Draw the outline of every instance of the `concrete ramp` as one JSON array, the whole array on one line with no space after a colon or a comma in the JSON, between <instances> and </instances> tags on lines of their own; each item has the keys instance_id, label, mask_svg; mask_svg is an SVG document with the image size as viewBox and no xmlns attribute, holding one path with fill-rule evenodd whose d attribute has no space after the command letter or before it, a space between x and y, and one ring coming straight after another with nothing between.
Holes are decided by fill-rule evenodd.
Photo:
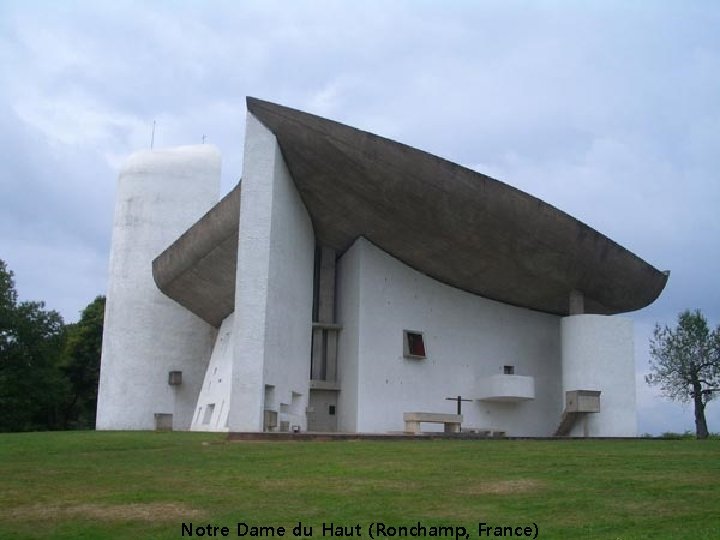
<instances>
[{"instance_id":1,"label":"concrete ramp","mask_svg":"<svg viewBox=\"0 0 720 540\"><path fill-rule=\"evenodd\" d=\"M553 435L556 437L563 437L568 435L576 423L579 419L585 417L587 413L571 412L565 410L562 415L560 423Z\"/></svg>"}]
</instances>

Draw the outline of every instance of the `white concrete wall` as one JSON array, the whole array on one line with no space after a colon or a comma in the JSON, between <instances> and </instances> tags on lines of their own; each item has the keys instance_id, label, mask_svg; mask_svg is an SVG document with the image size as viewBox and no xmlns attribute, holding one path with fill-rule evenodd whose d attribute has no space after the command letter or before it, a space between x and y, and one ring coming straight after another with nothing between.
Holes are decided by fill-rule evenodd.
<instances>
[{"instance_id":1,"label":"white concrete wall","mask_svg":"<svg viewBox=\"0 0 720 540\"><path fill-rule=\"evenodd\" d=\"M633 321L622 317L585 314L566 317L562 321L563 400L565 390L600 390L600 413L588 414L589 436L637 436L635 369L634 362ZM582 436L582 424L578 422L569 435Z\"/></svg>"},{"instance_id":2,"label":"white concrete wall","mask_svg":"<svg viewBox=\"0 0 720 540\"><path fill-rule=\"evenodd\" d=\"M223 321L217 335L210 359L205 374L203 384L198 397L190 430L197 431L228 431L227 423L229 406L231 397L232 379L234 314L230 314ZM211 410L211 415L207 412Z\"/></svg>"},{"instance_id":3,"label":"white concrete wall","mask_svg":"<svg viewBox=\"0 0 720 540\"><path fill-rule=\"evenodd\" d=\"M311 221L291 178L274 135L249 113L247 119L241 197L240 229L236 286L235 342L232 397L229 421L230 431L258 431L262 429L262 416L264 407L279 410L284 403L285 419L306 429L305 411L307 400L311 346L314 239ZM274 387L272 399L265 403L265 385Z\"/></svg>"},{"instance_id":4,"label":"white concrete wall","mask_svg":"<svg viewBox=\"0 0 720 540\"><path fill-rule=\"evenodd\" d=\"M504 429L509 435L550 436L559 422L562 409L560 318L488 300L445 285L412 269L361 238L343 256L340 263L341 283L340 316L343 327L340 343L341 400L338 409L341 430L353 430L352 394L357 393L356 430L360 432L403 431L403 412L455 412L456 403L444 399L459 394L466 398L475 398L478 391L477 379L500 373L504 365L515 365L515 374L535 377L535 399L514 403L471 402L463 404L464 426ZM403 358L403 333L404 329L424 332L427 358L422 360Z\"/></svg>"},{"instance_id":5,"label":"white concrete wall","mask_svg":"<svg viewBox=\"0 0 720 540\"><path fill-rule=\"evenodd\" d=\"M218 201L220 186L220 154L211 144L163 150L143 151L132 155L122 167L118 180L112 240L97 413L97 429L155 429L154 413L174 414L174 429L189 429L215 331L212 327L161 293L153 282L151 261ZM183 371L183 386L171 388L168 384L168 371Z\"/></svg>"},{"instance_id":6,"label":"white concrete wall","mask_svg":"<svg viewBox=\"0 0 720 540\"><path fill-rule=\"evenodd\" d=\"M341 390L338 395L338 431L345 432L357 432L358 404L358 384L360 367L359 363L360 353L360 274L361 250L357 242L339 259L336 271L337 286L336 290L337 320L342 326L338 339L338 350L337 377L341 385Z\"/></svg>"},{"instance_id":7,"label":"white concrete wall","mask_svg":"<svg viewBox=\"0 0 720 540\"><path fill-rule=\"evenodd\" d=\"M291 426L298 425L302 430L306 430L306 413L311 354L314 258L315 240L311 219L296 189L279 149L276 144L277 155L272 210L270 263L268 283L268 298L264 370L264 384L274 386L275 403L270 407L279 412L278 421L287 420Z\"/></svg>"}]
</instances>

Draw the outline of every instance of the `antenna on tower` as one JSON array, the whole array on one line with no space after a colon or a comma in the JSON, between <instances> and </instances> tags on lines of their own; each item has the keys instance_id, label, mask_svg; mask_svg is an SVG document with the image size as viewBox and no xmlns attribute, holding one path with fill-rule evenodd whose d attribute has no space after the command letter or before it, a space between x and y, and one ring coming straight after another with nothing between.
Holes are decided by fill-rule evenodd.
<instances>
[{"instance_id":1,"label":"antenna on tower","mask_svg":"<svg viewBox=\"0 0 720 540\"><path fill-rule=\"evenodd\" d=\"M150 149L152 150L154 145L155 131L156 126L156 122L157 121L153 120L153 124L151 136Z\"/></svg>"},{"instance_id":2,"label":"antenna on tower","mask_svg":"<svg viewBox=\"0 0 720 540\"><path fill-rule=\"evenodd\" d=\"M207 138L205 134L203 134L202 137L202 144L205 144L206 140L206 138Z\"/></svg>"}]
</instances>

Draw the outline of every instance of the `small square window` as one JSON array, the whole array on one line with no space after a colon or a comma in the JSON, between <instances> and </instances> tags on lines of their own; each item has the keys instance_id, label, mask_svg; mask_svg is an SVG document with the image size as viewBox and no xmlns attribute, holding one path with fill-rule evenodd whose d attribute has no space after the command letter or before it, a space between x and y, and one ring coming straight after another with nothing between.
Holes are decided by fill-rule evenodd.
<instances>
[{"instance_id":1,"label":"small square window","mask_svg":"<svg viewBox=\"0 0 720 540\"><path fill-rule=\"evenodd\" d=\"M334 405L329 405L329 415L335 415L336 413L336 406Z\"/></svg>"},{"instance_id":2,"label":"small square window","mask_svg":"<svg viewBox=\"0 0 720 540\"><path fill-rule=\"evenodd\" d=\"M503 366L503 373L506 375L514 375L515 373L515 366L513 365L507 365Z\"/></svg>"},{"instance_id":3,"label":"small square window","mask_svg":"<svg viewBox=\"0 0 720 540\"><path fill-rule=\"evenodd\" d=\"M404 340L403 347L404 357L411 358L421 359L426 358L426 351L424 341L423 333L421 332L404 330Z\"/></svg>"}]
</instances>

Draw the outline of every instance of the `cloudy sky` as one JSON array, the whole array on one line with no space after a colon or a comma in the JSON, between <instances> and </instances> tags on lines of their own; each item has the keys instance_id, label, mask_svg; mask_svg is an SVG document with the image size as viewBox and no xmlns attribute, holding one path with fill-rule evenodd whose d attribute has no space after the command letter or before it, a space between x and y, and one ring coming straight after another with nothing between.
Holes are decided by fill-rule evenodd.
<instances>
[{"instance_id":1,"label":"cloudy sky","mask_svg":"<svg viewBox=\"0 0 720 540\"><path fill-rule=\"evenodd\" d=\"M246 95L251 95L314 113L397 140L479 170L537 196L591 225L659 268L672 271L668 286L657 303L631 316L635 318L640 432L694 429L691 407L665 402L641 380L648 363L648 340L655 322L673 325L680 310L700 307L715 326L720 321L720 3L712 1L525 2L517 1L361 1L49 2L0 0L0 256L14 272L20 299L45 301L68 321L76 321L82 308L105 289L117 166L134 150L149 147L153 121L157 122L155 147L202 142L203 135L223 152L223 191L228 191L241 176ZM720 403L708 406L710 430L720 431Z\"/></svg>"}]
</instances>

